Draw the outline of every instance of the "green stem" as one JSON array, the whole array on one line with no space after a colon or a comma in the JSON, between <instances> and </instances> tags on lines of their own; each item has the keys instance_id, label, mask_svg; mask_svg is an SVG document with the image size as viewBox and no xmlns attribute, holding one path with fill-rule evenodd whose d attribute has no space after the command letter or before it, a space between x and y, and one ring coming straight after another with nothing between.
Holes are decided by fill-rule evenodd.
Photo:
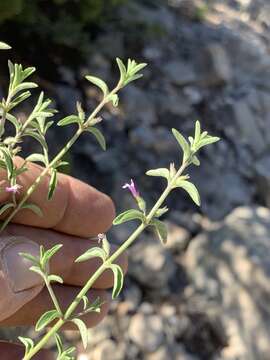
<instances>
[{"instance_id":1,"label":"green stem","mask_svg":"<svg viewBox=\"0 0 270 360\"><path fill-rule=\"evenodd\" d=\"M53 303L55 307L55 308L61 317L62 317L63 314L58 301L54 292L50 283L47 278L44 278L45 284L49 293Z\"/></svg>"},{"instance_id":2,"label":"green stem","mask_svg":"<svg viewBox=\"0 0 270 360\"><path fill-rule=\"evenodd\" d=\"M108 267L111 264L129 247L146 228L158 209L160 208L167 197L173 188L175 182L177 178L181 175L188 165L188 161L182 164L182 165L174 176L169 182L167 186L162 194L147 216L146 218L146 222L139 225L137 228L130 236L97 270L91 277L84 286L65 312L63 319L60 319L50 330L35 346L22 360L29 360L41 349L46 345L51 336L53 336L66 322L70 321L72 315L83 298L88 292L96 281L103 273Z\"/></svg>"},{"instance_id":3,"label":"green stem","mask_svg":"<svg viewBox=\"0 0 270 360\"><path fill-rule=\"evenodd\" d=\"M88 118L84 125L77 130L77 131L65 146L58 154L41 173L36 179L33 183L28 189L21 200L13 211L5 220L2 224L0 228L0 233L2 232L13 218L19 211L27 200L35 190L42 180L49 172L62 158L69 150L83 132L88 125L91 120L94 119L99 112L105 105L108 101L108 97L118 92L122 86L119 82L115 89L113 89L109 95L103 99L103 100L95 109Z\"/></svg>"}]
</instances>

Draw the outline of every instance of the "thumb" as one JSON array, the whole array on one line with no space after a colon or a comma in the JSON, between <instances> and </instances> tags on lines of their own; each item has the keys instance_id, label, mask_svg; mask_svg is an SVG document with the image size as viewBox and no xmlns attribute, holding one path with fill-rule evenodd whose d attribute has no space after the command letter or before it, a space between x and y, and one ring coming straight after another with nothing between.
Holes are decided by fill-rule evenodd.
<instances>
[{"instance_id":1,"label":"thumb","mask_svg":"<svg viewBox=\"0 0 270 360\"><path fill-rule=\"evenodd\" d=\"M20 256L19 253L24 252L28 253L34 256L39 256L39 245L25 237L17 236L4 236L0 238L0 316L0 322L12 315L23 306L37 295L43 289L43 279L37 274L28 269L33 265L30 261Z\"/></svg>"}]
</instances>

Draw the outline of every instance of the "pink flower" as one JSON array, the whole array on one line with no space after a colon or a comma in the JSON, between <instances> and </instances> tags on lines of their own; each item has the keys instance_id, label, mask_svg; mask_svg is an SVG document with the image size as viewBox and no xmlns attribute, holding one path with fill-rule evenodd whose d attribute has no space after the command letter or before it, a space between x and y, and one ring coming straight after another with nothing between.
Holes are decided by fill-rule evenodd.
<instances>
[{"instance_id":1,"label":"pink flower","mask_svg":"<svg viewBox=\"0 0 270 360\"><path fill-rule=\"evenodd\" d=\"M15 194L19 193L19 191L22 187L21 185L17 184L14 185L9 187L8 185L5 189L6 192Z\"/></svg>"},{"instance_id":2,"label":"pink flower","mask_svg":"<svg viewBox=\"0 0 270 360\"><path fill-rule=\"evenodd\" d=\"M133 197L138 198L140 195L137 189L136 188L134 181L133 182L132 178L130 184L127 183L123 186L121 187L124 189L128 188L131 193L132 193Z\"/></svg>"}]
</instances>

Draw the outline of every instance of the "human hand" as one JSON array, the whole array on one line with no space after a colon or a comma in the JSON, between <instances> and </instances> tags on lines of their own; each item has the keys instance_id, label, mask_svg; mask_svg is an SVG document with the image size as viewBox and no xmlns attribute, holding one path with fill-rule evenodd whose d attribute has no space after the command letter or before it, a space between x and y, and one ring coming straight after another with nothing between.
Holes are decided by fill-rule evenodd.
<instances>
[{"instance_id":1,"label":"human hand","mask_svg":"<svg viewBox=\"0 0 270 360\"><path fill-rule=\"evenodd\" d=\"M28 201L37 204L42 210L44 215L41 219L28 210L22 210L13 218L13 223L8 226L0 236L0 326L10 326L33 325L44 312L53 308L52 302L46 289L44 289L41 277L28 270L32 264L18 255L19 252L27 252L37 256L41 243L46 249L58 244L63 244L62 248L52 259L50 266L51 273L60 275L64 281L64 285L54 285L54 290L63 310L72 302L81 287L96 270L100 264L97 258L84 263L74 263L75 259L91 247L98 245L96 235L107 231L111 225L114 215L114 207L110 198L88 185L66 175L60 174L57 187L53 200L47 201L47 193L49 178L44 179ZM97 325L107 313L109 305L109 298L105 290L113 285L113 274L109 271L103 274L96 282L94 288L90 292L89 297L94 300L98 297L105 302L102 306L100 313L90 313L83 319L90 328ZM28 171L20 176L18 181L22 187L22 193L24 193L41 171L41 167L31 164ZM19 358L20 347L0 342L0 353L5 360ZM127 266L127 256L121 256L117 262L126 272ZM0 203L6 202L9 195L1 191L0 196ZM49 360L49 355L45 353L36 359ZM12 352L18 353L18 357L10 357ZM0 174L0 179L4 178L4 174ZM18 163L23 160L17 159Z\"/></svg>"}]
</instances>

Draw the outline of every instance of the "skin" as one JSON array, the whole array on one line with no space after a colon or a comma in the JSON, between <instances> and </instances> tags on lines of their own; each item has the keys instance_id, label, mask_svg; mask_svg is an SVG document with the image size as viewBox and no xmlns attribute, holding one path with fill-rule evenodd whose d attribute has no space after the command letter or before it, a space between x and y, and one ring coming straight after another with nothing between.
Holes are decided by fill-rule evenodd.
<instances>
[{"instance_id":1,"label":"skin","mask_svg":"<svg viewBox=\"0 0 270 360\"><path fill-rule=\"evenodd\" d=\"M74 299L80 288L84 284L99 265L99 260L94 259L84 263L74 264L75 259L90 247L98 245L97 234L105 232L110 228L115 214L114 205L109 197L90 186L69 176L60 174L57 188L52 201L47 201L47 193L49 177L45 178L28 201L38 205L42 210L44 214L43 218L37 216L28 210L23 210L16 215L12 222L0 236L0 247L12 236L22 236L38 244L43 244L46 249L60 243L64 245L60 251L53 258L50 265L51 273L60 275L64 280L64 285L54 285L54 289L62 309L66 308ZM0 294L0 305L6 301L9 305L1 312L5 315L0 320L0 327L13 326L34 325L43 312L52 309L52 303L46 289L43 288L43 284L37 279L35 289L28 293L27 301L16 294L6 291ZM90 291L89 298L94 299L99 297L106 302L99 313L90 313L84 319L88 327L96 326L107 315L110 299L106 290L113 286L113 274L109 271L103 274L96 282L94 288ZM18 182L23 187L21 193L25 191L39 174L42 168L33 164L29 164L29 171L20 176ZM20 346L0 342L0 355L6 359L19 359L22 354L22 350ZM126 273L127 267L127 258L124 254L117 262ZM49 353L45 351L40 353L36 359L43 360L53 359ZM7 201L10 194L0 191L0 203ZM5 275L1 274L0 285L6 281ZM21 163L22 159L16 158L17 165ZM5 173L0 173L0 178L4 179ZM66 329L72 329L72 325L66 325ZM15 304L16 310L12 311L12 304ZM2 181L2 186L6 185ZM18 197L23 196L18 193ZM117 248L113 247L112 251Z\"/></svg>"}]
</instances>

